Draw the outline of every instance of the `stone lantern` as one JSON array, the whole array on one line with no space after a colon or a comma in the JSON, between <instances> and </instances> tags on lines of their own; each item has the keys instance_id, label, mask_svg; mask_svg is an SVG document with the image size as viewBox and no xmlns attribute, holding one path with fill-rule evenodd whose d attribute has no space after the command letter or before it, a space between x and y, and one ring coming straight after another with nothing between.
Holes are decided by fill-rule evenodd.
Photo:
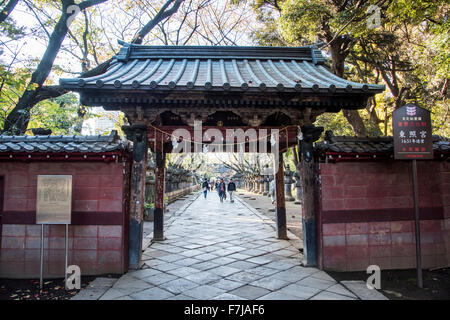
<instances>
[{"instance_id":1,"label":"stone lantern","mask_svg":"<svg viewBox=\"0 0 450 320\"><path fill-rule=\"evenodd\" d=\"M269 197L271 197L271 193L269 192L271 192L270 187L271 182L273 181L275 177L273 176L275 175L269 175L268 178L269 191L267 195Z\"/></svg>"},{"instance_id":2,"label":"stone lantern","mask_svg":"<svg viewBox=\"0 0 450 320\"><path fill-rule=\"evenodd\" d=\"M262 194L264 193L264 183L265 177L262 175L260 175L259 178L259 192L257 193Z\"/></svg>"},{"instance_id":3,"label":"stone lantern","mask_svg":"<svg viewBox=\"0 0 450 320\"><path fill-rule=\"evenodd\" d=\"M254 193L258 194L260 189L260 181L259 176L255 176L254 180L255 182L255 184Z\"/></svg>"},{"instance_id":4,"label":"stone lantern","mask_svg":"<svg viewBox=\"0 0 450 320\"><path fill-rule=\"evenodd\" d=\"M180 176L181 184L181 188L179 189L182 189L186 187L186 184L188 180L188 177L186 171L182 172L184 173L180 172L181 178Z\"/></svg>"},{"instance_id":5,"label":"stone lantern","mask_svg":"<svg viewBox=\"0 0 450 320\"><path fill-rule=\"evenodd\" d=\"M288 202L295 201L295 199L292 195L292 184L294 181L292 177L293 177L293 173L291 170L287 169L286 168L284 178L285 176L285 201L290 201Z\"/></svg>"},{"instance_id":6,"label":"stone lantern","mask_svg":"<svg viewBox=\"0 0 450 320\"><path fill-rule=\"evenodd\" d=\"M171 192L172 190L172 183L173 175L171 171L170 173L168 169L166 175L165 184L165 188L166 192Z\"/></svg>"},{"instance_id":7,"label":"stone lantern","mask_svg":"<svg viewBox=\"0 0 450 320\"><path fill-rule=\"evenodd\" d=\"M269 195L269 190L270 180L269 175L265 175L264 177L263 188L263 196L265 196Z\"/></svg>"}]
</instances>

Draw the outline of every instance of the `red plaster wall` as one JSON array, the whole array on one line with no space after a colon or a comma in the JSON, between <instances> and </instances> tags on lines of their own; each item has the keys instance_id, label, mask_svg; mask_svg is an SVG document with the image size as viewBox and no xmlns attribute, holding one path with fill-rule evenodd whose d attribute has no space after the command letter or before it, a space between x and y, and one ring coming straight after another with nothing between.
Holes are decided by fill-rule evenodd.
<instances>
[{"instance_id":1,"label":"red plaster wall","mask_svg":"<svg viewBox=\"0 0 450 320\"><path fill-rule=\"evenodd\" d=\"M320 163L321 185L320 195L321 207L321 219L319 227L321 232L323 264L324 270L349 271L359 271L366 270L367 266L373 264L379 265L383 269L400 269L415 268L415 243L412 188L412 183L409 163L401 161L367 162L354 162ZM449 250L450 246L449 236L450 200L448 195L450 190L449 163L441 161L418 161L419 207L428 209L427 213L421 215L421 230L422 262L424 268L447 266L450 260ZM329 212L334 212L334 221L326 220ZM444 212L444 219L436 218L436 212ZM379 218L370 215L385 216L384 221L375 221ZM404 213L399 215L399 210Z\"/></svg>"},{"instance_id":2,"label":"red plaster wall","mask_svg":"<svg viewBox=\"0 0 450 320\"><path fill-rule=\"evenodd\" d=\"M4 200L3 211L11 215L21 215L16 218L35 215L36 201L37 175L54 174L73 175L72 211L93 214L124 214L123 205L124 177L121 163L47 162L24 163L12 162L10 163L0 163L0 176L4 176ZM69 225L69 265L74 264L80 266L82 275L90 275L112 273L120 274L124 272L124 256L125 240L123 236L124 232L122 219L120 225L111 225L107 223L100 225L95 224ZM35 278L39 276L39 254L41 225L15 223L2 225L2 237L0 253L0 277L21 278ZM64 277L64 263L65 227L61 225L45 225L44 230L44 277Z\"/></svg>"},{"instance_id":3,"label":"red plaster wall","mask_svg":"<svg viewBox=\"0 0 450 320\"><path fill-rule=\"evenodd\" d=\"M444 215L444 219L442 223L442 230L447 256L447 263L450 263L450 162L444 162L441 167L441 177L442 195L442 200Z\"/></svg>"}]
</instances>

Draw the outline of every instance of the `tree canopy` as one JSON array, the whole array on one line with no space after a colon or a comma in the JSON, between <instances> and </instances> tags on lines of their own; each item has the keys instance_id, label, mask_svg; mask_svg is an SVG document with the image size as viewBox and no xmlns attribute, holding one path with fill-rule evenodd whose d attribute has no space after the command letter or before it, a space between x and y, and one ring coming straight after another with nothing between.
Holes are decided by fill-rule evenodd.
<instances>
[{"instance_id":1,"label":"tree canopy","mask_svg":"<svg viewBox=\"0 0 450 320\"><path fill-rule=\"evenodd\" d=\"M363 112L350 112L346 109L340 114L332 115L326 114L317 119L319 124L335 130L339 134L349 134L351 129L355 135L374 135L389 134L392 111L408 102L414 102L432 111L433 117L433 133L449 136L450 132L448 121L449 109L446 99L448 95L449 63L449 23L448 18L450 6L446 0L422 0L418 1L398 0L272 0L255 0L254 7L263 26L253 34L254 40L263 45L302 45L314 43L329 55L331 68L336 75L356 81L385 84L387 88L386 92L372 100Z\"/></svg>"},{"instance_id":2,"label":"tree canopy","mask_svg":"<svg viewBox=\"0 0 450 320\"><path fill-rule=\"evenodd\" d=\"M359 111L345 110L337 114L325 114L319 117L316 124L335 131L336 134L383 135L391 134L391 117L393 110L409 102L414 102L432 111L433 133L450 136L448 96L449 62L449 5L447 0L228 0L56 0L0 0L0 129L7 134L29 134L33 128L41 126L59 133L77 133L79 123L91 115L79 103L76 95L68 93L56 84L59 76L93 75L102 73L108 66L119 47L117 39L135 43L177 45L240 45L293 46L314 44L326 53L330 68L336 75L359 82L386 84L386 91L372 99L365 109Z\"/></svg>"}]
</instances>

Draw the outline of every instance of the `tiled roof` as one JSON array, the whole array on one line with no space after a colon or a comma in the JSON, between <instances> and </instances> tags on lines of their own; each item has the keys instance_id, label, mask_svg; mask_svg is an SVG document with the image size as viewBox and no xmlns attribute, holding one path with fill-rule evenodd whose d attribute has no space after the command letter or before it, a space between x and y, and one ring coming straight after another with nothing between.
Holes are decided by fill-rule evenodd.
<instances>
[{"instance_id":1,"label":"tiled roof","mask_svg":"<svg viewBox=\"0 0 450 320\"><path fill-rule=\"evenodd\" d=\"M125 141L120 139L117 134L117 131L113 131L111 135L107 136L33 136L10 136L0 135L0 153L9 153L13 152L22 153L31 153L35 152L44 153L99 153L117 151L126 149L129 144Z\"/></svg>"},{"instance_id":2,"label":"tiled roof","mask_svg":"<svg viewBox=\"0 0 450 320\"><path fill-rule=\"evenodd\" d=\"M118 88L134 90L191 90L238 91L297 92L301 91L324 92L352 92L377 93L384 90L385 86L360 83L345 80L334 75L323 65L324 61L321 51L312 46L298 47L248 47L194 46L147 46L122 43L122 48L107 71L100 75L87 78L60 79L60 84L70 90L91 89L117 90Z\"/></svg>"},{"instance_id":3,"label":"tiled roof","mask_svg":"<svg viewBox=\"0 0 450 320\"><path fill-rule=\"evenodd\" d=\"M383 137L362 137L340 136L336 136L330 131L325 132L325 138L323 142L319 142L315 144L316 150L324 152L339 153L343 154L350 153L354 153L358 154L363 153L371 154L380 153L389 153L393 154L394 150L393 136ZM435 152L441 152L450 153L450 139L434 135L433 138L433 146Z\"/></svg>"}]
</instances>

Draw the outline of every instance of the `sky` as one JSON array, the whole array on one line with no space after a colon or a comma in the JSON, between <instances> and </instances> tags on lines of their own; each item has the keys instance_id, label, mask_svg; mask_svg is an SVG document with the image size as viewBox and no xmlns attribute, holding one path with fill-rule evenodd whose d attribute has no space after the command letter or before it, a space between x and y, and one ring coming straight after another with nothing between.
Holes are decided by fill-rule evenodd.
<instances>
[{"instance_id":1,"label":"sky","mask_svg":"<svg viewBox=\"0 0 450 320\"><path fill-rule=\"evenodd\" d=\"M201 18L196 20L200 31L190 39L189 45L212 45L207 39L217 39L219 33L213 24L220 24L224 26L223 30L227 33L229 41L219 43L219 45L253 45L250 34L254 27L258 25L254 12L246 1L244 6L234 7L226 6L232 0L185 0L178 12L165 22L164 31L169 39L169 44L173 44L180 23L185 17L184 13L200 3L208 3L208 6L201 10ZM60 15L60 8L42 10L35 8L31 9L21 0L9 17L15 21L17 27L23 27L27 36L19 41L10 41L4 37L0 37L3 52L0 56L0 60L7 65L14 60L14 68L28 68L32 73L43 55L47 46L49 35ZM97 6L88 11L95 27L99 30L94 41L100 63L111 57L119 48L117 40L130 41L143 24L150 20L154 15L156 9L152 9L151 5L164 2L167 0L142 0L149 2L145 6L128 10L124 9L124 3L135 0L109 0L104 4ZM79 48L71 38L67 36L55 60L53 70L48 77L47 84L59 84L59 78L71 78L79 76L81 69L81 62L79 58L82 54ZM164 44L164 34L156 28L154 32L146 37L144 44L152 44L159 45ZM81 34L84 29L84 14L80 12L70 26L70 32ZM195 15L191 12L187 17L180 33L182 39L191 33L192 28L187 23L195 24ZM92 68L96 66L93 56L89 56ZM26 0L37 6L39 2L35 0ZM93 126L92 121L85 126ZM188 3L192 3L192 7L188 7ZM47 33L43 30L46 25ZM81 36L77 41L82 42Z\"/></svg>"},{"instance_id":2,"label":"sky","mask_svg":"<svg viewBox=\"0 0 450 320\"><path fill-rule=\"evenodd\" d=\"M107 2L89 11L96 27L102 30L98 36L96 49L99 53L101 62L109 58L119 47L117 40L130 41L142 24L147 22L153 14L150 9L137 8L133 10L125 11L122 4L128 0L110 0ZM209 1L210 5L202 10L203 21L197 21L200 27L197 29L204 31L190 39L189 45L209 45L207 38L213 39L217 37L217 30L212 27L217 22L230 26L224 30L228 32L235 22L240 22L229 33L229 37L236 45L251 45L250 32L257 23L253 10L249 6L232 8L223 7L230 0L192 0L194 4L203 1ZM46 10L47 15L41 14L35 15L23 2L19 2L10 17L15 20L17 26L26 28L26 32L32 34L17 42L10 41L6 45L3 54L0 58L5 61L11 60L11 56L18 51L16 66L34 68L36 64L30 65L30 60L37 61L41 58L46 48L48 38L40 24L37 15L44 24L48 23L49 18L57 20L60 14L58 10ZM81 52L75 44L67 37L55 61L55 66L59 66L66 71L60 74L52 73L49 78L54 83L58 82L59 77L73 77L81 72L81 62L74 55L81 56ZM175 33L180 21L184 18L183 11L190 9L181 7L177 13L167 21L165 30L168 34L168 39L175 39ZM151 34L145 39L147 44L163 44L162 32ZM79 13L69 29L74 33L84 24L83 14ZM181 33L190 34L191 29L185 23ZM194 24L194 17L192 12L186 20ZM213 14L224 16L216 19ZM46 29L51 33L51 26ZM154 3L159 1L146 0ZM165 0L159 0L162 4ZM93 63L93 58L89 57ZM78 40L81 42L81 36Z\"/></svg>"}]
</instances>

